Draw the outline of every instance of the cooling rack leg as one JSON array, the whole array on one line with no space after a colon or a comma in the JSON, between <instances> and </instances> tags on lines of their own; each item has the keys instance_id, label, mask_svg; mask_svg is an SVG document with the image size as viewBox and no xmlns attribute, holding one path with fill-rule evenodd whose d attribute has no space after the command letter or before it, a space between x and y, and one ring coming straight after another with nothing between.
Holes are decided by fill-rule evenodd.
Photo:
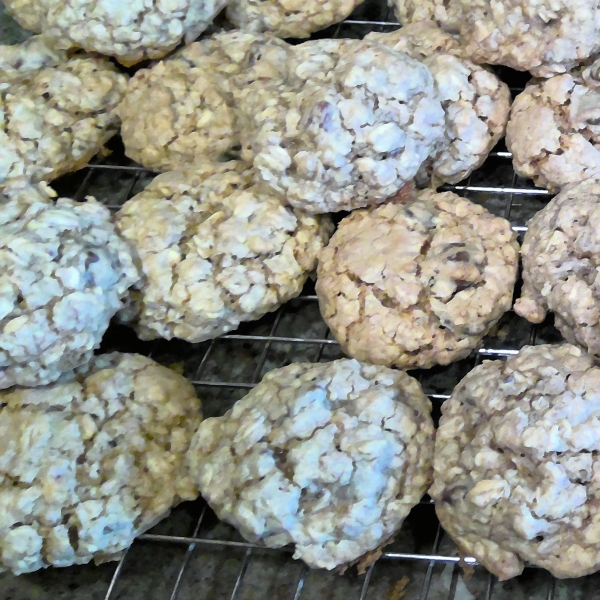
<instances>
[{"instance_id":1,"label":"cooling rack leg","mask_svg":"<svg viewBox=\"0 0 600 600\"><path fill-rule=\"evenodd\" d=\"M372 575L375 566L375 562L369 566L369 567L365 576L360 596L360 600L366 600L371 579Z\"/></svg>"},{"instance_id":2,"label":"cooling rack leg","mask_svg":"<svg viewBox=\"0 0 600 600\"><path fill-rule=\"evenodd\" d=\"M126 558L128 550L127 549L119 561L116 568L105 596L104 600L109 600L115 587L121 572L125 558Z\"/></svg>"}]
</instances>

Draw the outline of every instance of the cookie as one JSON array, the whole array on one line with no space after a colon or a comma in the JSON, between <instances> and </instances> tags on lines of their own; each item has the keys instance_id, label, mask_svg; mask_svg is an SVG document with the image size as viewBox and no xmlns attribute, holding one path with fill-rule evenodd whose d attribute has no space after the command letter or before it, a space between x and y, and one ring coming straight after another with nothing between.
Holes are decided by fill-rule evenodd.
<instances>
[{"instance_id":1,"label":"cookie","mask_svg":"<svg viewBox=\"0 0 600 600\"><path fill-rule=\"evenodd\" d=\"M516 313L534 323L542 323L548 310L555 314L555 325L568 342L582 346L595 356L600 356L600 294L596 280L600 259L600 180L589 180L576 184L569 185L530 220L521 251L523 264L523 290L514 307Z\"/></svg>"},{"instance_id":2,"label":"cookie","mask_svg":"<svg viewBox=\"0 0 600 600\"><path fill-rule=\"evenodd\" d=\"M161 58L177 47L182 41L191 42L201 34L225 5L227 0L172 0L161 2L154 0L143 2L122 2L81 0L76 5L60 0L6 0L4 4L9 12L21 26L36 32L41 32L65 45L73 45L89 51L116 57L122 64L131 65L146 59Z\"/></svg>"},{"instance_id":3,"label":"cookie","mask_svg":"<svg viewBox=\"0 0 600 600\"><path fill-rule=\"evenodd\" d=\"M487 361L473 370L458 384L449 400L442 405L442 415L436 435L433 485L430 490L441 525L457 544L461 552L471 556L503 581L522 573L525 562L548 569L556 578L579 577L600 569L600 513L597 500L599 462L597 453L599 412L597 394L600 384L600 370L582 350L571 345L524 347L505 361Z\"/></svg>"},{"instance_id":4,"label":"cookie","mask_svg":"<svg viewBox=\"0 0 600 600\"><path fill-rule=\"evenodd\" d=\"M11 184L0 207L0 336L0 390L14 385L29 386L45 385L58 379L61 374L88 362L91 358L127 290L139 277L126 243L117 236L111 223L109 211L92 198L83 204L62 197L53 204L41 185L30 193Z\"/></svg>"},{"instance_id":5,"label":"cookie","mask_svg":"<svg viewBox=\"0 0 600 600\"><path fill-rule=\"evenodd\" d=\"M246 31L259 32L271 32L279 37L306 38L315 32L342 21L351 14L358 5L362 4L363 0L231 0L227 9L227 18L238 28Z\"/></svg>"},{"instance_id":6,"label":"cookie","mask_svg":"<svg viewBox=\"0 0 600 600\"><path fill-rule=\"evenodd\" d=\"M456 183L464 179L484 162L492 149L505 133L511 101L510 89L494 73L463 58L463 52L458 41L431 22L420 22L406 26L395 32L369 34L366 39L383 44L423 62L432 73L446 117L445 135L438 143L430 158L422 167L424 179L432 178L435 183Z\"/></svg>"},{"instance_id":7,"label":"cookie","mask_svg":"<svg viewBox=\"0 0 600 600\"><path fill-rule=\"evenodd\" d=\"M324 251L320 254L316 287L321 313L345 354L362 361L405 369L445 364L465 357L475 348L490 329L510 307L518 264L518 243L508 221L490 214L486 209L450 192L440 193L426 190L401 195L380 207L356 211L342 221Z\"/></svg>"},{"instance_id":8,"label":"cookie","mask_svg":"<svg viewBox=\"0 0 600 600\"><path fill-rule=\"evenodd\" d=\"M288 67L289 77L284 85L267 86L261 99L263 106L252 105L251 114L256 125L251 141L254 165L263 181L277 192L285 195L288 202L295 207L318 213L348 210L380 203L412 180L443 134L444 114L436 94L432 75L425 66L407 56L377 44L354 40L327 40L306 43L294 48ZM312 77L314 64L323 64L323 55L332 68L322 70L320 76ZM242 104L240 109L248 114L250 110Z\"/></svg>"},{"instance_id":9,"label":"cookie","mask_svg":"<svg viewBox=\"0 0 600 600\"><path fill-rule=\"evenodd\" d=\"M184 462L191 439L201 420L200 405L192 385L181 376L147 358L138 355L113 353L96 357L87 370L48 386L32 389L15 388L0 393L0 433L3 441L0 459L3 476L0 486L0 571L9 570L18 575L51 566L61 567L97 561L117 560L134 539L168 514L172 506L183 500L193 500L199 495Z\"/></svg>"},{"instance_id":10,"label":"cookie","mask_svg":"<svg viewBox=\"0 0 600 600\"><path fill-rule=\"evenodd\" d=\"M516 172L525 177L532 178L536 184L555 193L567 184L600 176L600 60L580 70L531 83L515 98L507 128L507 146L513 155L513 164Z\"/></svg>"},{"instance_id":11,"label":"cookie","mask_svg":"<svg viewBox=\"0 0 600 600\"><path fill-rule=\"evenodd\" d=\"M34 73L27 72L27 77L0 88L0 187L13 178L24 177L36 182L44 180L48 181L83 167L102 149L104 144L117 133L119 124L116 108L126 92L127 76L119 72L111 63L104 59L82 57L48 68L44 68Z\"/></svg>"},{"instance_id":12,"label":"cookie","mask_svg":"<svg viewBox=\"0 0 600 600\"><path fill-rule=\"evenodd\" d=\"M430 482L434 432L430 404L417 381L403 372L343 359L331 363L295 364L269 372L258 385L222 417L206 419L195 434L189 453L190 471L203 496L221 519L235 526L249 542L275 548L293 544L295 558L314 568L332 569L352 563L386 543L400 527L404 519L425 493Z\"/></svg>"},{"instance_id":13,"label":"cookie","mask_svg":"<svg viewBox=\"0 0 600 600\"><path fill-rule=\"evenodd\" d=\"M222 159L225 154L239 149L240 140L234 96L240 87L249 83L257 61L266 62L268 56L286 51L287 44L273 36L252 34L237 31L216 35L190 45L171 58L159 63L150 69L141 70L130 80L126 94L117 111L123 123L121 132L127 156L153 171L166 171L188 166L204 161Z\"/></svg>"},{"instance_id":14,"label":"cookie","mask_svg":"<svg viewBox=\"0 0 600 600\"><path fill-rule=\"evenodd\" d=\"M459 3L452 0L388 0L389 6L393 8L400 23L406 25L419 22L430 22L441 26L446 30L452 32L458 32L460 28L460 14L458 10Z\"/></svg>"},{"instance_id":15,"label":"cookie","mask_svg":"<svg viewBox=\"0 0 600 600\"><path fill-rule=\"evenodd\" d=\"M158 177L142 192L127 202L116 215L116 225L123 237L127 239L143 272L141 280L132 292L130 304L121 316L123 321L132 323L141 339L177 337L194 343L209 339L236 328L241 322L258 319L299 294L309 274L314 270L318 253L328 240L332 227L329 218L314 217L287 206L282 200L252 183L253 172L239 163L203 164L193 170L167 173Z\"/></svg>"}]
</instances>

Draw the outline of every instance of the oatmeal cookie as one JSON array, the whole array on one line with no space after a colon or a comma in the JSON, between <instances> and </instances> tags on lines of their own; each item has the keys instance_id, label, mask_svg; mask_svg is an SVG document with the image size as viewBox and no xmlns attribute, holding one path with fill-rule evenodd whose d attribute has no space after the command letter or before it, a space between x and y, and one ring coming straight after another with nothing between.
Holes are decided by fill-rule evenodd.
<instances>
[{"instance_id":1,"label":"oatmeal cookie","mask_svg":"<svg viewBox=\"0 0 600 600\"><path fill-rule=\"evenodd\" d=\"M45 68L20 81L14 82L5 89L0 86L0 187L10 179L24 177L36 182L43 180L48 181L86 166L89 161L118 130L117 106L124 96L128 77L122 74L107 60L83 57L72 59L55 67Z\"/></svg>"},{"instance_id":2,"label":"oatmeal cookie","mask_svg":"<svg viewBox=\"0 0 600 600\"><path fill-rule=\"evenodd\" d=\"M515 99L507 129L507 146L513 155L513 165L518 174L533 179L537 185L555 192L567 184L600 176L600 59L592 64L574 72L556 76L544 81L536 81L528 86Z\"/></svg>"},{"instance_id":3,"label":"oatmeal cookie","mask_svg":"<svg viewBox=\"0 0 600 600\"><path fill-rule=\"evenodd\" d=\"M600 266L600 180L589 180L576 184L569 185L530 220L521 251L523 263L523 288L520 297L515 304L515 312L533 323L542 323L548 310L554 313L556 326L567 341L582 346L595 356L600 356L600 278L597 273Z\"/></svg>"},{"instance_id":4,"label":"oatmeal cookie","mask_svg":"<svg viewBox=\"0 0 600 600\"><path fill-rule=\"evenodd\" d=\"M112 316L116 313L127 290L139 277L126 243L117 236L111 223L109 211L92 198L83 204L62 197L54 204L49 204L49 197L42 185L29 192L11 183L3 197L8 200L0 204L0 390L16 385L29 386L44 385L57 380L62 373L88 362L99 344Z\"/></svg>"},{"instance_id":5,"label":"oatmeal cookie","mask_svg":"<svg viewBox=\"0 0 600 600\"><path fill-rule=\"evenodd\" d=\"M458 3L452 0L388 0L388 4L393 8L398 19L401 23L406 25L419 22L429 22L441 26L448 31L457 33L460 29L460 14L458 11Z\"/></svg>"},{"instance_id":6,"label":"oatmeal cookie","mask_svg":"<svg viewBox=\"0 0 600 600\"><path fill-rule=\"evenodd\" d=\"M142 339L178 337L194 343L209 339L236 328L241 322L258 319L299 294L309 274L316 266L317 254L328 240L332 227L329 217L314 217L287 206L269 191L252 184L253 172L239 163L202 164L193 170L167 173L158 177L142 192L126 203L116 216L116 227L129 242L143 273L141 281L132 292L130 304L121 317L124 321L131 322Z\"/></svg>"},{"instance_id":7,"label":"oatmeal cookie","mask_svg":"<svg viewBox=\"0 0 600 600\"><path fill-rule=\"evenodd\" d=\"M251 82L259 60L263 66L270 57L285 53L288 44L270 35L258 35L236 31L216 35L188 46L173 57L160 63L149 69L141 70L130 80L126 95L118 110L122 123L121 133L127 156L153 171L165 171L183 167L208 160L219 160L226 153L235 149L240 143L234 95ZM266 74L262 71L261 84ZM273 64L279 61L274 56Z\"/></svg>"},{"instance_id":8,"label":"oatmeal cookie","mask_svg":"<svg viewBox=\"0 0 600 600\"><path fill-rule=\"evenodd\" d=\"M0 393L0 435L3 439L0 462L3 475L0 488L0 571L9 570L16 574L30 572L50 566L63 566L118 559L121 551L130 546L134 538L151 527L181 501L196 499L198 492L184 461L192 436L201 421L200 405L192 385L181 376L147 358L138 355L113 353L96 357L90 367L76 376L67 376L52 385L33 389L16 388Z\"/></svg>"},{"instance_id":9,"label":"oatmeal cookie","mask_svg":"<svg viewBox=\"0 0 600 600\"><path fill-rule=\"evenodd\" d=\"M353 562L384 544L399 528L413 506L418 503L430 483L434 433L430 404L417 381L403 372L343 359L331 363L291 365L269 372L258 385L222 417L205 419L194 436L189 454L190 471L202 494L221 519L235 526L248 541L270 547L294 546L294 558L301 559L311 567L331 569Z\"/></svg>"},{"instance_id":10,"label":"oatmeal cookie","mask_svg":"<svg viewBox=\"0 0 600 600\"><path fill-rule=\"evenodd\" d=\"M131 65L146 59L161 58L177 47L182 40L189 43L197 38L207 27L226 4L226 0L129 0L125 2L115 2L111 0L5 0L4 4L11 15L26 29L43 33L64 45L73 45L89 51L116 57L122 64Z\"/></svg>"},{"instance_id":11,"label":"oatmeal cookie","mask_svg":"<svg viewBox=\"0 0 600 600\"><path fill-rule=\"evenodd\" d=\"M341 22L353 12L364 0L231 0L227 9L227 17L235 26L243 30L258 32L268 31L280 37L307 38L314 32L328 27L333 24Z\"/></svg>"},{"instance_id":12,"label":"oatmeal cookie","mask_svg":"<svg viewBox=\"0 0 600 600\"><path fill-rule=\"evenodd\" d=\"M316 287L321 313L346 354L359 360L399 368L427 368L437 364L447 364L468 355L510 306L518 265L518 243L508 221L494 216L482 207L450 192L442 193L426 190L401 195L382 206L354 212L342 221L325 250L320 254Z\"/></svg>"},{"instance_id":13,"label":"oatmeal cookie","mask_svg":"<svg viewBox=\"0 0 600 600\"><path fill-rule=\"evenodd\" d=\"M306 43L296 47L289 61L289 78L286 84L273 86L272 92L263 94L263 106L253 106L254 122L258 124L251 141L255 166L264 182L287 198L293 206L318 213L346 210L380 203L412 180L444 132L444 114L437 96L431 74L425 66L407 56L375 43L352 40L327 40ZM314 64L329 64L316 79L312 75Z\"/></svg>"},{"instance_id":14,"label":"oatmeal cookie","mask_svg":"<svg viewBox=\"0 0 600 600\"><path fill-rule=\"evenodd\" d=\"M600 569L600 512L597 505L600 492L600 474L598 422L600 414L597 397L600 384L600 368L579 348L569 345L526 347L506 361L487 361L473 370L458 384L449 400L442 405L442 415L436 437L433 486L430 490L439 520L463 553L473 556L490 571L502 580L520 575L526 562L548 569L556 578L579 577Z\"/></svg>"},{"instance_id":15,"label":"oatmeal cookie","mask_svg":"<svg viewBox=\"0 0 600 600\"><path fill-rule=\"evenodd\" d=\"M370 34L367 38L390 47L397 51L406 53L416 60L422 60L432 73L446 117L445 135L438 143L430 158L422 167L425 178L432 178L435 183L456 183L464 179L484 162L492 149L505 133L511 101L510 89L494 73L463 58L460 46L456 39L429 22L422 22L406 26L395 32Z\"/></svg>"}]
</instances>

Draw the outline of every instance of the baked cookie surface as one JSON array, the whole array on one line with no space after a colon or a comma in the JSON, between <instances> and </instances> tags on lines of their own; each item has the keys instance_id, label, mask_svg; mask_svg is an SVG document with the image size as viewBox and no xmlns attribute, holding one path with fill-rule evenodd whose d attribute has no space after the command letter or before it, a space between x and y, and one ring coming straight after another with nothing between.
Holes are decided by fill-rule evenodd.
<instances>
[{"instance_id":1,"label":"baked cookie surface","mask_svg":"<svg viewBox=\"0 0 600 600\"><path fill-rule=\"evenodd\" d=\"M440 193L426 190L418 193L410 192L374 209L356 211L344 219L320 256L316 289L322 316L347 355L362 361L405 369L450 363L468 355L510 306L518 265L518 243L508 221L494 216L482 207L450 192Z\"/></svg>"},{"instance_id":2,"label":"baked cookie surface","mask_svg":"<svg viewBox=\"0 0 600 600\"><path fill-rule=\"evenodd\" d=\"M15 388L0 392L0 434L3 440L0 461L3 477L0 487L0 570L9 570L16 574L29 572L50 566L60 567L97 561L116 560L137 536L151 527L181 501L196 499L198 492L183 462L191 439L201 419L200 405L192 385L181 376L143 356L115 353L96 357L90 366L76 375L72 374L51 385L32 389Z\"/></svg>"},{"instance_id":3,"label":"baked cookie surface","mask_svg":"<svg viewBox=\"0 0 600 600\"><path fill-rule=\"evenodd\" d=\"M193 170L167 173L158 177L142 192L127 202L116 215L116 227L130 244L136 260L141 264L142 279L132 292L130 306L123 312L123 320L131 322L142 339L178 337L194 343L209 339L236 328L241 322L257 319L299 294L308 276L316 266L317 255L329 238L332 227L329 217L315 217L291 208L268 190L253 185L253 173L238 162L200 165Z\"/></svg>"},{"instance_id":4,"label":"baked cookie surface","mask_svg":"<svg viewBox=\"0 0 600 600\"><path fill-rule=\"evenodd\" d=\"M458 545L462 553L472 556L500 579L508 579L521 573L526 562L548 569L555 577L580 577L600 569L600 513L598 509L599 440L598 435L600 369L594 365L592 358L575 346L566 345L525 347L504 361L486 361L471 371L456 387L449 400L442 404L442 415L436 437L433 485L430 490L440 523Z\"/></svg>"},{"instance_id":5,"label":"baked cookie surface","mask_svg":"<svg viewBox=\"0 0 600 600\"><path fill-rule=\"evenodd\" d=\"M270 547L294 544L294 558L299 558L312 567L331 569L354 562L387 542L399 528L412 507L418 503L430 482L434 432L430 404L417 381L403 372L343 359L331 363L295 364L269 372L258 385L222 417L204 420L194 438L189 455L191 472L203 495L220 518L235 526L248 541Z\"/></svg>"}]
</instances>

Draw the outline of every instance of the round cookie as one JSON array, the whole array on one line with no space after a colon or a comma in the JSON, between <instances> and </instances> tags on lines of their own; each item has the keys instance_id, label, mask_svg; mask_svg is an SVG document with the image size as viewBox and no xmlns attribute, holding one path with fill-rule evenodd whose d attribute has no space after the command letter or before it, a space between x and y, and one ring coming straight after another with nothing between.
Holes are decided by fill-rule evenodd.
<instances>
[{"instance_id":1,"label":"round cookie","mask_svg":"<svg viewBox=\"0 0 600 600\"><path fill-rule=\"evenodd\" d=\"M514 306L516 313L534 323L541 323L549 310L555 314L555 325L567 341L582 346L595 356L600 356L600 294L598 272L600 265L600 180L588 180L577 184L569 185L530 220L521 251L523 264L523 285L521 296Z\"/></svg>"},{"instance_id":2,"label":"round cookie","mask_svg":"<svg viewBox=\"0 0 600 600\"><path fill-rule=\"evenodd\" d=\"M172 0L168 2L133 0L118 3L111 0L80 0L76 3L59 0L5 0L4 4L11 15L26 29L43 33L65 45L77 46L89 51L116 57L122 64L131 65L146 59L161 58L178 46L182 41L191 42L201 34L225 5L227 0Z\"/></svg>"},{"instance_id":3,"label":"round cookie","mask_svg":"<svg viewBox=\"0 0 600 600\"><path fill-rule=\"evenodd\" d=\"M108 60L82 57L72 59L65 63L33 73L29 72L23 80L14 82L4 89L0 85L0 187L10 179L24 177L36 182L43 180L49 181L69 172L82 168L101 150L103 146L118 130L117 106L125 94L128 76L120 73Z\"/></svg>"},{"instance_id":4,"label":"round cookie","mask_svg":"<svg viewBox=\"0 0 600 600\"><path fill-rule=\"evenodd\" d=\"M286 52L287 44L275 37L234 31L217 35L192 44L169 59L159 63L150 69L141 70L130 80L126 94L117 111L123 123L121 132L127 156L153 171L165 171L183 167L208 160L218 160L238 146L240 142L234 96L237 92L239 78L247 85L259 59L262 66L270 57L276 64L279 55Z\"/></svg>"},{"instance_id":5,"label":"round cookie","mask_svg":"<svg viewBox=\"0 0 600 600\"><path fill-rule=\"evenodd\" d=\"M484 162L492 149L504 135L512 98L509 89L494 73L463 58L460 46L456 39L439 28L432 22L421 22L405 26L396 32L369 34L366 39L383 44L423 62L432 73L446 117L445 135L438 143L430 158L422 167L424 179L432 178L435 183L456 183L464 179Z\"/></svg>"},{"instance_id":6,"label":"round cookie","mask_svg":"<svg viewBox=\"0 0 600 600\"><path fill-rule=\"evenodd\" d=\"M427 68L409 57L378 44L354 40L306 42L296 47L289 60L289 80L283 85L275 85L262 96L263 106L253 106L254 122L259 124L251 141L255 167L266 184L285 196L293 206L317 213L347 210L380 203L412 180L443 134L444 114L436 94L432 76ZM325 47L328 51L326 58L332 67L317 78L307 77L312 71L312 65L323 56Z\"/></svg>"},{"instance_id":7,"label":"round cookie","mask_svg":"<svg viewBox=\"0 0 600 600\"><path fill-rule=\"evenodd\" d=\"M343 20L351 14L358 5L362 4L363 0L231 0L227 9L227 17L235 26L243 30L258 32L268 31L280 37L307 38L314 32L328 27Z\"/></svg>"},{"instance_id":8,"label":"round cookie","mask_svg":"<svg viewBox=\"0 0 600 600\"><path fill-rule=\"evenodd\" d=\"M331 363L295 364L269 372L258 385L222 417L206 419L199 427L189 452L190 471L203 496L221 519L233 525L251 542L270 547L294 546L294 559L301 559L311 567L331 569L361 561L361 557L388 543L414 505L418 503L430 483L434 431L430 404L417 381L403 372L343 359Z\"/></svg>"},{"instance_id":9,"label":"round cookie","mask_svg":"<svg viewBox=\"0 0 600 600\"><path fill-rule=\"evenodd\" d=\"M170 172L158 177L142 192L127 202L116 215L116 226L130 244L144 275L131 294L130 304L122 315L123 322L131 322L142 339L178 337L194 343L209 339L236 328L241 322L258 319L299 294L308 276L316 266L317 255L329 238L333 226L328 217L314 217L288 206L272 193L252 184L253 174L240 163L206 164L189 171Z\"/></svg>"},{"instance_id":10,"label":"round cookie","mask_svg":"<svg viewBox=\"0 0 600 600\"><path fill-rule=\"evenodd\" d=\"M433 485L430 490L441 525L455 541L462 553L472 556L502 580L520 575L526 562L548 569L556 578L579 577L600 569L600 512L598 506L600 463L598 459L600 440L598 435L600 370L582 350L570 345L524 347L505 361L487 361L473 370L458 384L449 400L442 405L442 415L436 435Z\"/></svg>"},{"instance_id":11,"label":"round cookie","mask_svg":"<svg viewBox=\"0 0 600 600\"><path fill-rule=\"evenodd\" d=\"M514 101L507 129L507 146L513 155L513 164L516 172L525 177L532 178L536 184L555 192L567 184L600 176L600 60L575 72L556 76L544 81L536 81L528 86Z\"/></svg>"},{"instance_id":12,"label":"round cookie","mask_svg":"<svg viewBox=\"0 0 600 600\"><path fill-rule=\"evenodd\" d=\"M442 193L426 190L400 195L383 206L354 212L342 221L324 251L320 254L316 287L321 313L346 355L362 361L405 369L445 364L466 357L510 307L518 264L518 244L507 220L493 216L483 208L450 192Z\"/></svg>"},{"instance_id":13,"label":"round cookie","mask_svg":"<svg viewBox=\"0 0 600 600\"><path fill-rule=\"evenodd\" d=\"M109 211L92 198L83 204L62 197L53 205L43 186L36 187L30 192L14 183L9 186L0 205L0 390L14 385L35 386L54 382L63 373L88 362L91 358L127 290L139 277L126 243L117 236L111 223Z\"/></svg>"},{"instance_id":14,"label":"round cookie","mask_svg":"<svg viewBox=\"0 0 600 600\"><path fill-rule=\"evenodd\" d=\"M76 376L68 376L49 386L32 389L15 388L0 393L0 434L3 440L0 461L3 476L0 489L0 571L9 570L16 574L31 572L41 568L117 560L134 539L168 514L173 505L198 497L197 487L191 479L184 460L192 437L201 420L200 403L191 384L181 376L143 356L116 353L96 357L90 367Z\"/></svg>"}]
</instances>

